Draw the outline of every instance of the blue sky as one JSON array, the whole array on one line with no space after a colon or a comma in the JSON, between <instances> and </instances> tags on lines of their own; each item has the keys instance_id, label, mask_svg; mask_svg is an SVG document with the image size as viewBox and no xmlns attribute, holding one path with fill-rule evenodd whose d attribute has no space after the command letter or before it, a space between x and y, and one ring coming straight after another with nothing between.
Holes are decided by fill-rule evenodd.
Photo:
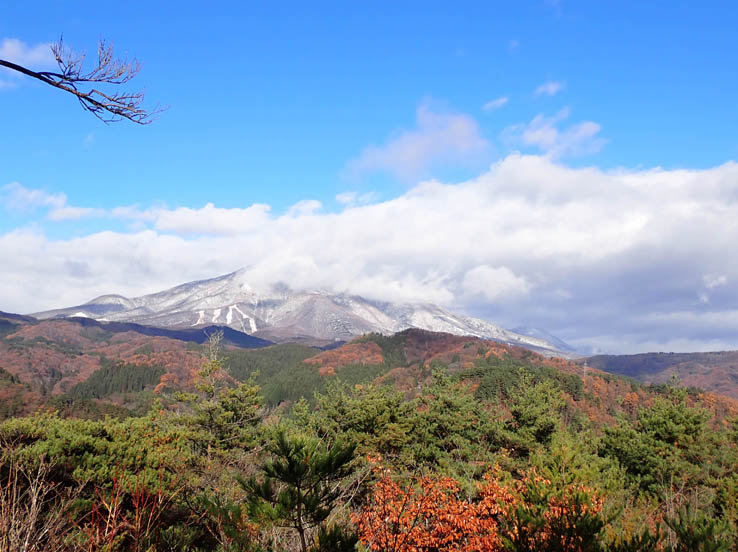
<instances>
[{"instance_id":1,"label":"blue sky","mask_svg":"<svg viewBox=\"0 0 738 552\"><path fill-rule=\"evenodd\" d=\"M609 234L605 222L592 220L591 234L623 248L602 259L603 242L581 243L583 262L572 257L585 227L567 228L568 253L550 251L538 260L448 251L433 266L411 260L426 250L399 245L408 266L398 259L337 250L336 257L351 257L373 284L366 287L413 300L429 299L509 325L541 325L563 337L612 349L738 347L738 339L715 329L730 315L729 328L738 329L738 305L731 297L702 301L703 293L731 289L733 266L718 254L683 282L683 260L695 257L678 232L658 218L660 198L673 199L673 212L685 217L682 227L702 228L687 207L704 187L716 190L711 203L696 205L721 239L731 238L733 212L722 209L721 198L733 197L735 167L724 165L738 158L738 36L735 32L738 8L734 2L403 2L123 3L37 2L32 6L11 0L0 5L0 53L43 67L42 49L63 34L67 44L93 55L100 36L144 63L131 87L145 87L149 105L168 105L156 122L144 128L125 122L106 126L79 108L71 97L8 72L0 73L0 239L7 257L20 250L21 237L55 259L59 289L38 295L49 269L28 260L6 270L0 309L27 311L58 306L102 290L136 293L253 264L244 233L259 243L291 243L277 239L289 220L303 217L317 237L341 217L372 216L360 209L395 208L428 192L420 183L433 178L461 194L465 182L487 182L493 173L497 188L535 181L534 208L559 180L572 206L592 191L563 184L589 170L605 191L596 205L612 205L632 179L656 180L661 191L643 190L618 213L593 213L616 220L621 233ZM509 243L527 233L544 232L559 204L554 197L536 225L508 230L483 223L462 236ZM312 277L292 283L357 291L357 273L334 270L336 278ZM99 262L76 255L106 238L132 256L110 259L101 245ZM675 286L671 296L658 284L646 299L632 294L632 285L657 274ZM287 279L308 252L296 250L271 266L274 276ZM642 320L614 325L610 317L644 302ZM429 234L420 223L386 233L404 232L408 242L420 243ZM142 254L143 243L178 241L176 246ZM217 239L220 253L202 263L202 246ZM680 320L659 334L658 315ZM652 233L635 238L628 233L628 222ZM636 267L620 267L617 255L627 253ZM305 249L331 247L324 240L304 244ZM591 280L604 271L609 275L599 288ZM173 248L191 261L166 257ZM425 206L407 212L423 220ZM554 266L561 255L569 255L564 267ZM649 219L638 226L637 212ZM496 285L510 293L489 292ZM702 322L684 322L692 314Z\"/></svg>"}]
</instances>

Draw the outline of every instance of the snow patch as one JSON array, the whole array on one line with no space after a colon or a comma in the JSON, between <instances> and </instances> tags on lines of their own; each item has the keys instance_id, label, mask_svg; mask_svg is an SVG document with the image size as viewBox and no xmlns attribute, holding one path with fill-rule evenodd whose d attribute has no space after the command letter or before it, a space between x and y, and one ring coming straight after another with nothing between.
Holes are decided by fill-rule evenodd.
<instances>
[{"instance_id":1,"label":"snow patch","mask_svg":"<svg viewBox=\"0 0 738 552\"><path fill-rule=\"evenodd\" d=\"M231 308L235 309L241 316L244 319L248 319L252 333L257 331L257 327L255 321L251 316L247 315L242 311L241 311L236 304L229 308ZM243 328L243 323L242 326Z\"/></svg>"},{"instance_id":2,"label":"snow patch","mask_svg":"<svg viewBox=\"0 0 738 552\"><path fill-rule=\"evenodd\" d=\"M212 323L216 323L218 318L219 318L221 311L221 310L222 309L218 308L213 311Z\"/></svg>"}]
</instances>

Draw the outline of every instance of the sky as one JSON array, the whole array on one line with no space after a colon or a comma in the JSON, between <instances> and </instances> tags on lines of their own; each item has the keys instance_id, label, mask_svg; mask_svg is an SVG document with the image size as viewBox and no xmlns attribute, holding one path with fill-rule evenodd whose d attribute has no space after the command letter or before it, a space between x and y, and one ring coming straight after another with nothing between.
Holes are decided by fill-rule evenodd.
<instances>
[{"instance_id":1,"label":"sky","mask_svg":"<svg viewBox=\"0 0 738 552\"><path fill-rule=\"evenodd\" d=\"M98 40L107 39L121 58L140 60L143 68L125 89L145 91L149 109L164 108L151 125L139 126L126 121L105 125L83 110L72 96L26 77L0 68L0 310L25 313L79 304L105 292L135 296L245 268L256 290L281 282L297 289L322 289L389 301L430 302L508 327L539 327L583 350L625 353L738 349L738 32L738 4L728 1L578 2L574 1L458 2L139 2L89 4L75 1L5 2L0 5L0 57L39 71L55 68L49 45L60 38L94 65Z\"/></svg>"}]
</instances>

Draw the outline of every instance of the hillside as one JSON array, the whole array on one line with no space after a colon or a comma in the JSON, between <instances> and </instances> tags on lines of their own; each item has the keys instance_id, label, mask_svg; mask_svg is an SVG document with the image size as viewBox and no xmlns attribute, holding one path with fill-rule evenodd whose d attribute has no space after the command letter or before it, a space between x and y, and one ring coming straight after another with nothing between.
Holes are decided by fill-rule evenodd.
<instances>
[{"instance_id":1,"label":"hillside","mask_svg":"<svg viewBox=\"0 0 738 552\"><path fill-rule=\"evenodd\" d=\"M613 424L618 414L633 415L640 407L649 405L662 391L629 378L616 376L594 368L584 368L575 362L560 358L543 356L522 348L473 337L466 337L414 329L410 329L390 336L369 334L335 349L323 351L295 345L280 345L253 351L226 351L225 364L231 375L242 382L254 373L267 403L273 405L305 398L312 400L313 393L325 391L334 380L351 385L372 382L390 385L411 399L434 382L434 369L442 368L458 382L470 385L476 397L485 402L504 403L511 389L527 377L536 382L547 381L565 393L572 413L577 413L598 424ZM712 393L695 390L687 397L690 404L700 405L716 415L719 420L738 415L738 400Z\"/></svg>"},{"instance_id":2,"label":"hillside","mask_svg":"<svg viewBox=\"0 0 738 552\"><path fill-rule=\"evenodd\" d=\"M0 312L0 368L13 379L0 386L0 398L7 399L1 412L6 414L28 412L53 398L65 395L101 399L100 393L79 391L78 387L92 378L101 379L100 371L127 373L126 378L117 375L118 386L108 384L105 397L112 395L118 390L137 402L136 394L153 389L160 384L187 385L203 361L198 345L208 340L208 335L221 329L216 327L185 331L150 328L134 324L106 323L80 318L40 321L30 317ZM270 343L225 327L224 345L262 347ZM119 395L115 402L126 402Z\"/></svg>"},{"instance_id":3,"label":"hillside","mask_svg":"<svg viewBox=\"0 0 738 552\"><path fill-rule=\"evenodd\" d=\"M656 384L668 383L675 376L682 385L699 388L738 399L738 351L725 351L723 352L691 353L650 353L630 355L599 355L587 358L586 361L589 366L615 374L624 375L645 383Z\"/></svg>"},{"instance_id":4,"label":"hillside","mask_svg":"<svg viewBox=\"0 0 738 552\"><path fill-rule=\"evenodd\" d=\"M658 392L632 379L614 376L595 367L593 362L587 367L559 357L544 356L526 349L476 337L409 329L392 335L368 334L328 351L296 343L272 345L225 327L224 364L231 377L242 382L254 375L268 405L290 404L301 398L312 400L315 392L323 392L336 380L350 386L372 382L390 385L410 399L433 382L435 369L442 368L457 381L468 383L480 400L502 403L510 390L524 378L550 382L566 393L571 410L598 423L611 423L617 414L632 412L651 401ZM0 366L7 375L2 392L5 415L30 411L42 404L92 401L96 405L113 405L135 411L145 409L155 396L192 387L204 357L200 345L215 328L183 330L151 328L129 323L106 323L84 318L38 320L28 317L4 314L0 316ZM689 401L705 405L720 418L738 411L737 401L720 395L694 391ZM243 348L243 344L262 346L255 349Z\"/></svg>"}]
</instances>

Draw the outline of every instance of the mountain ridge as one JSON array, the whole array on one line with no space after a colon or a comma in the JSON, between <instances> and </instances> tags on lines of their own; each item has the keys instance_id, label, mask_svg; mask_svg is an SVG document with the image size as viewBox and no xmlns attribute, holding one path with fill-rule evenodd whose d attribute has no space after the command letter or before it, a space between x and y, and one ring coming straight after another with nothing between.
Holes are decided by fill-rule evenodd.
<instances>
[{"instance_id":1,"label":"mountain ridge","mask_svg":"<svg viewBox=\"0 0 738 552\"><path fill-rule=\"evenodd\" d=\"M128 322L166 328L197 328L209 325L223 325L253 336L275 342L299 341L327 345L332 342L345 341L369 333L393 334L408 328L416 328L459 335L468 335L524 347L545 354L560 356L575 356L570 350L565 350L541 337L520 334L480 319L452 313L436 305L425 303L397 303L371 300L355 295L318 290L296 291L278 283L265 293L257 293L245 279L245 269L213 278L184 283L163 291L132 298L114 294L102 295L80 305L36 313L32 316L40 319L78 317L87 317L103 322Z\"/></svg>"}]
</instances>

